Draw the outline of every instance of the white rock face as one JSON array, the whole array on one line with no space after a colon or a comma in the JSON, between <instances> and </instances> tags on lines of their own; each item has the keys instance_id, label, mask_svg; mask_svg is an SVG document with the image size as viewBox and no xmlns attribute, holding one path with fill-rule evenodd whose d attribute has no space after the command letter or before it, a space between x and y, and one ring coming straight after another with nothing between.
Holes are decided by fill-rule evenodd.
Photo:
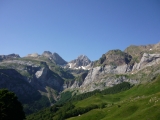
<instances>
[{"instance_id":1,"label":"white rock face","mask_svg":"<svg viewBox=\"0 0 160 120\"><path fill-rule=\"evenodd\" d=\"M45 79L47 72L47 68L41 68L40 70L35 73L36 78L39 79Z\"/></svg>"},{"instance_id":2,"label":"white rock face","mask_svg":"<svg viewBox=\"0 0 160 120\"><path fill-rule=\"evenodd\" d=\"M119 84L123 82L130 82L132 84L137 84L140 82L137 80L127 79L126 77L122 76L117 78L115 77L109 77L105 78L92 82L92 83L81 86L80 87L80 92L87 92L92 91L96 89L98 89L102 90L106 87L113 87L115 85Z\"/></svg>"},{"instance_id":3,"label":"white rock face","mask_svg":"<svg viewBox=\"0 0 160 120\"><path fill-rule=\"evenodd\" d=\"M136 84L140 82L137 80L131 80L124 77L120 78L110 78L112 77L103 78L104 75L109 74L124 74L128 72L131 72L136 70L140 70L148 66L151 66L155 64L159 64L160 62L160 54L148 54L144 53L142 58L141 59L140 63L135 63L134 66L128 65L127 64L119 66L113 66L109 65L105 66L99 66L91 69L85 79L81 86L80 85L81 92L90 91L97 89L101 89L105 87L110 87L115 85L126 81L127 82L131 82L129 83Z\"/></svg>"},{"instance_id":4,"label":"white rock face","mask_svg":"<svg viewBox=\"0 0 160 120\"><path fill-rule=\"evenodd\" d=\"M125 65L124 65L116 67L110 65L104 66L106 67L100 66L96 67L91 69L88 74L83 83L82 86L85 86L92 83L93 82L99 81L98 80L102 77L100 76L104 76L106 74L122 74L126 72L128 67L127 68L127 64Z\"/></svg>"},{"instance_id":5,"label":"white rock face","mask_svg":"<svg viewBox=\"0 0 160 120\"><path fill-rule=\"evenodd\" d=\"M142 69L148 66L151 66L155 64L159 64L160 60L160 54L150 54L144 53L142 58L141 59L140 63L136 63L133 67L132 71Z\"/></svg>"}]
</instances>

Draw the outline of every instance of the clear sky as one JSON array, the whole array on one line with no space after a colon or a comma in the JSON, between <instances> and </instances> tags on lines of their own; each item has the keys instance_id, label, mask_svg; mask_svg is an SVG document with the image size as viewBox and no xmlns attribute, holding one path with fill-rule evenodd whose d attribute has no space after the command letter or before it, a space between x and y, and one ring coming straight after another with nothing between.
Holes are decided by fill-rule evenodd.
<instances>
[{"instance_id":1,"label":"clear sky","mask_svg":"<svg viewBox=\"0 0 160 120\"><path fill-rule=\"evenodd\" d=\"M87 55L91 60L95 60L100 59L101 55L112 49L119 49L123 50L130 45L139 45L154 44L160 42L160 0L0 0L0 54L3 55L14 53L18 54L22 57L28 55L26 54L35 53L41 54L45 51L57 52L59 55L67 61L73 60L82 54Z\"/></svg>"}]
</instances>

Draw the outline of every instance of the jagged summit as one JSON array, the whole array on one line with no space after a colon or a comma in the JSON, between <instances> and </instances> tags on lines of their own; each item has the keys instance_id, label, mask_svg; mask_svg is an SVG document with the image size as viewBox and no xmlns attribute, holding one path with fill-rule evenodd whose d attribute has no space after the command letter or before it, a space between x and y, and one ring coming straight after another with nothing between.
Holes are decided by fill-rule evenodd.
<instances>
[{"instance_id":1,"label":"jagged summit","mask_svg":"<svg viewBox=\"0 0 160 120\"><path fill-rule=\"evenodd\" d=\"M58 55L60 54L54 53L52 54L52 58L57 64L62 65L64 65L68 63L60 56Z\"/></svg>"},{"instance_id":2,"label":"jagged summit","mask_svg":"<svg viewBox=\"0 0 160 120\"><path fill-rule=\"evenodd\" d=\"M76 59L76 62L79 62L79 65L84 66L85 66L91 63L91 60L85 55L81 55L77 57L79 58Z\"/></svg>"},{"instance_id":3,"label":"jagged summit","mask_svg":"<svg viewBox=\"0 0 160 120\"><path fill-rule=\"evenodd\" d=\"M116 50L111 50L104 54L102 56L99 60L94 62L94 66L106 65L110 65L117 66L127 64L131 61L132 57L132 56L118 49Z\"/></svg>"},{"instance_id":4,"label":"jagged summit","mask_svg":"<svg viewBox=\"0 0 160 120\"><path fill-rule=\"evenodd\" d=\"M71 61L67 64L69 68L76 69L90 69L91 67L91 63L92 63L90 59L85 55L81 55L77 57L77 59Z\"/></svg>"},{"instance_id":5,"label":"jagged summit","mask_svg":"<svg viewBox=\"0 0 160 120\"><path fill-rule=\"evenodd\" d=\"M15 54L5 55L0 55L0 88L6 88L15 92L19 97L24 99L26 101L31 103L30 99L25 99L31 96L35 96L36 99L31 100L40 100L41 98L37 98L38 93L41 96L46 96L48 101L52 104L59 99L59 94L64 90L72 90L76 93L78 92L80 93L92 91L98 89L102 90L107 87L111 87L120 83L125 82L129 82L132 84L141 84L152 81L160 74L160 43L154 45L138 46L132 46L128 47L125 51L118 50L111 50L103 54L101 58L93 63L86 55L82 55L78 56L75 60L73 60L68 63L60 57L57 53L53 53L49 51L44 51L40 56L36 53L30 54L27 59L21 58L16 58L20 56ZM62 69L64 68L71 68L69 69ZM28 111L29 108L25 109ZM37 111L37 108L34 109ZM61 67L57 66L60 65Z\"/></svg>"},{"instance_id":6,"label":"jagged summit","mask_svg":"<svg viewBox=\"0 0 160 120\"><path fill-rule=\"evenodd\" d=\"M42 55L43 56L47 57L51 60L53 60L56 64L63 65L67 64L67 62L60 56L58 56L60 55L56 53L52 53L49 51L44 51Z\"/></svg>"},{"instance_id":7,"label":"jagged summit","mask_svg":"<svg viewBox=\"0 0 160 120\"><path fill-rule=\"evenodd\" d=\"M42 56L49 57L53 56L51 55L53 54L49 51L44 51L42 54Z\"/></svg>"}]
</instances>

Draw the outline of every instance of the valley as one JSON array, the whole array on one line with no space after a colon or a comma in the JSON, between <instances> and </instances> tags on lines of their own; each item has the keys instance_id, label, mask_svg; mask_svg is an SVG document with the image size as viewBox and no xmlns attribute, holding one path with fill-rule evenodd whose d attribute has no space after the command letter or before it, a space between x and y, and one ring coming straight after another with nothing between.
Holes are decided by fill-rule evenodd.
<instances>
[{"instance_id":1,"label":"valley","mask_svg":"<svg viewBox=\"0 0 160 120\"><path fill-rule=\"evenodd\" d=\"M99 119L106 120L110 119L115 120L121 119L125 120L140 119L147 119L158 120L159 116L159 97L160 91L159 87L160 77L160 43L156 43L158 44L137 46L131 45L123 51L117 49L115 50L111 50L102 55L100 59L92 62L87 56L83 55L78 56L76 59L69 62L65 61L61 56L56 53L53 53L49 51L45 51L40 55L36 53L30 54L24 57L20 57L18 54L0 55L0 88L6 88L16 94L23 105L28 120L43 120L55 119L59 120L64 119L75 120L95 120ZM81 100L75 97L78 96L83 96ZM113 91L111 92L104 92L102 91ZM152 113L151 111L156 111Z\"/></svg>"}]
</instances>

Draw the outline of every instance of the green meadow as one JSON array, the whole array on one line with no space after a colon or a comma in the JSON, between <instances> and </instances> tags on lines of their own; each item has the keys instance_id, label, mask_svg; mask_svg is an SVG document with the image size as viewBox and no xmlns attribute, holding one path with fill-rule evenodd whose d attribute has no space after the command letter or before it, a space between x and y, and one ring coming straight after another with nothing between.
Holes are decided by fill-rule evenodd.
<instances>
[{"instance_id":1,"label":"green meadow","mask_svg":"<svg viewBox=\"0 0 160 120\"><path fill-rule=\"evenodd\" d=\"M126 91L121 92L116 94L104 95L98 94L88 98L74 103L75 106L78 107L87 107L88 105L95 104L106 103L105 107L103 108L94 109L84 114L78 115L78 116L67 119L68 120L160 120L160 76L153 80L152 82L135 86L130 89Z\"/></svg>"}]
</instances>

